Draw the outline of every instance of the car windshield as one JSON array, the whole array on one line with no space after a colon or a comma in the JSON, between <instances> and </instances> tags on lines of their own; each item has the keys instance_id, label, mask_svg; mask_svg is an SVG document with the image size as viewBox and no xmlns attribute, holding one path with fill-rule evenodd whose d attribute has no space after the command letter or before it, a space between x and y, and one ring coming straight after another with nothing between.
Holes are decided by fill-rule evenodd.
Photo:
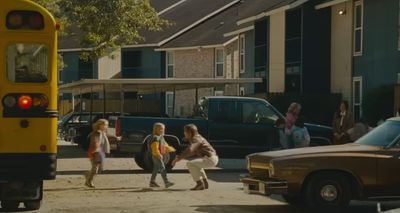
<instances>
[{"instance_id":1,"label":"car windshield","mask_svg":"<svg viewBox=\"0 0 400 213\"><path fill-rule=\"evenodd\" d=\"M372 131L361 138L355 143L359 144L375 146L380 146L385 147L391 144L394 140L398 140L400 136L400 122L398 121L386 121L386 122L372 130Z\"/></svg>"}]
</instances>

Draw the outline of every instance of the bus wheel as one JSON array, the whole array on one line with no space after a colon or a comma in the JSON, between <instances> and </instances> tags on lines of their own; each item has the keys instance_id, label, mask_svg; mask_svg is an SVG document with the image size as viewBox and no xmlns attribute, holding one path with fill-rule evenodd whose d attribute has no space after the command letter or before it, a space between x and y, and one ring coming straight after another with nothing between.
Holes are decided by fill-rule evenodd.
<instances>
[{"instance_id":1,"label":"bus wheel","mask_svg":"<svg viewBox=\"0 0 400 213\"><path fill-rule=\"evenodd\" d=\"M1 205L3 210L8 211L14 211L18 209L20 202L18 201L1 201Z\"/></svg>"},{"instance_id":2,"label":"bus wheel","mask_svg":"<svg viewBox=\"0 0 400 213\"><path fill-rule=\"evenodd\" d=\"M26 201L28 202L24 202L25 208L29 210L36 210L40 209L41 205L41 201Z\"/></svg>"}]
</instances>

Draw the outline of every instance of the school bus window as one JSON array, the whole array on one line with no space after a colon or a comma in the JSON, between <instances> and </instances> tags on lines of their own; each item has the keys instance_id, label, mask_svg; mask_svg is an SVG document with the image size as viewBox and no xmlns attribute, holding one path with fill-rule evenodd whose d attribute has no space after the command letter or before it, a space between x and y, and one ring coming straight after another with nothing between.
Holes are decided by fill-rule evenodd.
<instances>
[{"instance_id":1,"label":"school bus window","mask_svg":"<svg viewBox=\"0 0 400 213\"><path fill-rule=\"evenodd\" d=\"M48 61L49 51L47 47L43 44L38 44L17 43L8 46L7 53L7 74L9 80L15 83L42 83L48 81Z\"/></svg>"}]
</instances>

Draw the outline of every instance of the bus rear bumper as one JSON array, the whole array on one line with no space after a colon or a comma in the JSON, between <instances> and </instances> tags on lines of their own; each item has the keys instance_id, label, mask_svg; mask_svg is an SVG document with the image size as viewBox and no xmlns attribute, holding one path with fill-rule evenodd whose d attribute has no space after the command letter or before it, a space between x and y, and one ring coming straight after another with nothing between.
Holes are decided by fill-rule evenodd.
<instances>
[{"instance_id":1,"label":"bus rear bumper","mask_svg":"<svg viewBox=\"0 0 400 213\"><path fill-rule=\"evenodd\" d=\"M3 201L5 200L10 201L17 201L21 202L28 201L38 201L42 200L43 194L43 181L11 181L9 182L0 182L0 200Z\"/></svg>"},{"instance_id":2,"label":"bus rear bumper","mask_svg":"<svg viewBox=\"0 0 400 213\"><path fill-rule=\"evenodd\" d=\"M0 182L17 181L32 181L51 180L55 179L56 175L56 154L45 154L37 153L33 154L25 153L20 153L16 154L12 153L0 153Z\"/></svg>"}]
</instances>

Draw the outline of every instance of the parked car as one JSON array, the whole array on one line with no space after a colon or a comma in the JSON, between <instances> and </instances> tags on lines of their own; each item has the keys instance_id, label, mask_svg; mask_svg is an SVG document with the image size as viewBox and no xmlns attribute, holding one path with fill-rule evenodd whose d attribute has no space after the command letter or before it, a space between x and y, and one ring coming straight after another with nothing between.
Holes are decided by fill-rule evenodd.
<instances>
[{"instance_id":1,"label":"parked car","mask_svg":"<svg viewBox=\"0 0 400 213\"><path fill-rule=\"evenodd\" d=\"M256 153L247 156L247 166L249 173L241 177L246 192L260 193L265 195L280 194L292 205L303 201L314 209L336 211L347 206L350 200L366 200L370 198L377 199L387 197L400 196L400 118L392 118L387 121L353 143L342 145L315 147Z\"/></svg>"},{"instance_id":2,"label":"parked car","mask_svg":"<svg viewBox=\"0 0 400 213\"><path fill-rule=\"evenodd\" d=\"M129 152L135 154L137 162L143 161L141 154L144 138L151 133L153 124L160 121L166 125L166 133L183 139L183 126L190 123L197 125L201 134L208 139L221 157L243 157L247 154L262 150L273 150L279 148L278 132L274 125L276 120L284 117L274 107L265 100L256 98L238 97L204 97L201 101L194 115L189 118L136 117L128 116L121 116L117 122L117 134L123 137L118 143L118 151L123 152ZM327 145L331 143L332 131L330 127L310 124L306 124L311 136L311 145Z\"/></svg>"}]
</instances>

